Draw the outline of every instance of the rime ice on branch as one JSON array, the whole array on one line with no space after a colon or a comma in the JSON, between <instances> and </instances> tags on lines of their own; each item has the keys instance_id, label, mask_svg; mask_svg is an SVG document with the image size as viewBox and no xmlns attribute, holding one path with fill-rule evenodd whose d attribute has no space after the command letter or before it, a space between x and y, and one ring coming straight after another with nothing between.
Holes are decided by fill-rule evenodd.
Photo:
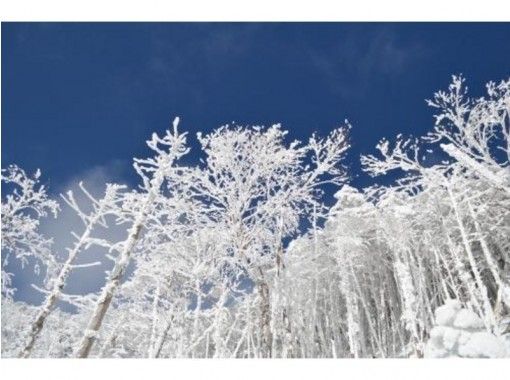
<instances>
[{"instance_id":1,"label":"rime ice on branch","mask_svg":"<svg viewBox=\"0 0 510 380\"><path fill-rule=\"evenodd\" d=\"M138 208L133 217L132 225L128 232L128 237L123 243L118 257L106 283L101 292L84 333L83 337L79 343L76 353L77 357L84 358L88 356L113 297L122 280L130 260L133 251L145 226L147 216L151 211L155 198L160 194L161 188L166 176L175 175L176 170L174 166L175 162L190 151L186 146L186 134L179 134L177 128L180 119L176 118L173 123L173 132L167 131L165 137L159 138L155 133L147 144L156 154L155 158L141 159L135 159L134 168L143 180Z\"/></svg>"},{"instance_id":2,"label":"rime ice on branch","mask_svg":"<svg viewBox=\"0 0 510 380\"><path fill-rule=\"evenodd\" d=\"M82 211L75 199L73 192L69 191L66 196L61 195L63 199L77 214L83 223L85 228L81 236L75 236L76 240L73 247L68 250L68 255L66 260L61 267L57 276L50 282L51 286L51 290L47 295L29 331L27 342L18 357L29 357L35 343L44 325L46 319L61 296L67 280L74 266L74 263L79 253L90 246L95 244L104 245L109 243L91 237L93 230L98 226L108 228L105 218L109 215L120 215L119 209L117 204L119 201L119 195L124 186L112 184L108 184L106 188L105 195L102 199L96 200L86 189L80 181L79 187L91 202L93 210L88 214Z\"/></svg>"},{"instance_id":3,"label":"rime ice on branch","mask_svg":"<svg viewBox=\"0 0 510 380\"><path fill-rule=\"evenodd\" d=\"M55 260L51 248L52 240L45 237L38 231L40 219L52 213L55 218L59 209L58 203L48 198L45 185L38 185L41 173L38 169L32 178L26 174L24 170L15 165L11 165L6 169L1 170L2 191L5 195L5 187L13 187L12 191L2 199L1 208L1 219L2 277L2 294L7 297L12 297L15 290L11 288L11 280L12 274L4 271L12 255L24 265L26 265L30 256L36 259L36 271L41 264L46 267L46 275L49 276L55 265Z\"/></svg>"},{"instance_id":4,"label":"rime ice on branch","mask_svg":"<svg viewBox=\"0 0 510 380\"><path fill-rule=\"evenodd\" d=\"M26 335L39 341L28 349L32 357L71 356L88 357L290 358L297 357L338 357L509 356L500 343L510 340L510 196L509 191L510 81L489 84L486 98L469 99L462 78L455 76L449 90L437 92L429 103L437 112L436 122L427 137L384 139L377 145L378 153L360 157L365 172L385 182L359 190L350 186L342 160L347 148L348 124L322 139L314 135L306 142L290 141L281 126L261 127L223 126L198 138L203 156L199 164L177 165L177 160L187 152L185 136L175 129L162 138L155 135L148 143L156 157L134 162L143 182L138 191L122 191L113 212L119 222L131 224L127 235L119 244L85 235L94 214L76 213L85 217L85 230L69 253L68 262L88 242L108 248L115 263L99 295L86 296L95 302L72 315L56 309L48 314L55 299L69 297L60 291L68 270L62 270L44 305L32 309L26 322L9 317L2 332L9 344L2 354L15 357L27 345ZM324 205L324 185L336 187L335 205ZM28 308L4 297L3 304L15 313ZM47 327L38 331L40 316Z\"/></svg>"}]
</instances>

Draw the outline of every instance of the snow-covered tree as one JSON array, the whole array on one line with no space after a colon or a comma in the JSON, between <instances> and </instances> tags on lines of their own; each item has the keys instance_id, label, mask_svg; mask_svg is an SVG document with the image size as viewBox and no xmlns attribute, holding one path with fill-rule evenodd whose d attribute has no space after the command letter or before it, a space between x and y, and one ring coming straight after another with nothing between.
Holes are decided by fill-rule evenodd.
<instances>
[{"instance_id":1,"label":"snow-covered tree","mask_svg":"<svg viewBox=\"0 0 510 380\"><path fill-rule=\"evenodd\" d=\"M361 156L363 170L383 183L363 188L351 187L342 160L348 148L348 124L322 139L314 135L306 142L287 141L287 133L279 124L268 127L226 125L206 134L198 134L200 163L178 162L188 152L186 134L177 132L178 118L173 129L161 138L154 134L147 144L155 153L154 158L134 160L142 184L136 191L110 184L101 200L89 195L90 211L85 212L70 193L64 199L85 223L63 263L53 262L48 241L37 232L38 218L58 209L35 182L18 169L8 168L2 181L20 183L21 190L2 202L2 250L21 259L32 256L54 270L49 278L44 304L36 308L4 296L2 305L8 313L2 326L3 356L184 358L407 357L501 357L510 355L510 274L510 167L509 160L510 114L510 81L487 85L487 97L469 98L462 77L454 77L448 91L438 91L428 103L436 112L436 123L424 138L382 139L376 153ZM73 269L87 270L88 264L76 264L77 257L91 245L101 247L113 265L99 294L73 295L64 293ZM109 237L110 223L129 227L126 236L118 241ZM58 299L78 306L72 314L55 307ZM326 207L325 190L335 189L335 202ZM21 312L25 315L20 321L12 315Z\"/></svg>"},{"instance_id":2,"label":"snow-covered tree","mask_svg":"<svg viewBox=\"0 0 510 380\"><path fill-rule=\"evenodd\" d=\"M155 158L141 159L135 159L134 168L141 177L143 182L139 197L133 206L133 220L126 240L118 245L119 255L106 283L99 296L83 336L77 347L76 356L83 358L88 356L94 342L95 336L100 328L115 292L120 285L134 250L142 233L155 200L160 192L166 176L179 175L178 170L174 165L176 161L186 154L189 150L186 146L186 134L180 134L177 129L180 119L176 118L173 123L173 132L167 131L165 136L161 138L154 134L147 144L156 154Z\"/></svg>"},{"instance_id":3,"label":"snow-covered tree","mask_svg":"<svg viewBox=\"0 0 510 380\"><path fill-rule=\"evenodd\" d=\"M77 265L73 265L79 253L93 244L105 245L105 241L93 237L92 233L95 228L99 226L107 228L106 219L107 215L114 215L119 214L118 206L119 194L124 187L119 185L108 184L105 192L105 196L100 200L96 200L86 189L82 183L79 183L80 188L92 203L92 211L88 214L82 211L75 199L72 191L68 191L67 196L62 196L63 200L77 213L84 225L84 230L80 236L75 235L76 240L72 248L69 249L67 258L64 263L60 266L58 275L50 281L51 289L46 295L46 297L30 329L26 345L20 353L19 357L29 357L35 342L39 335L44 325L46 319L54 308L56 303L61 296L67 280L72 270ZM81 269L87 265L80 265Z\"/></svg>"},{"instance_id":4,"label":"snow-covered tree","mask_svg":"<svg viewBox=\"0 0 510 380\"><path fill-rule=\"evenodd\" d=\"M5 270L12 256L23 266L27 264L29 258L35 258L35 271L39 271L41 264L46 270L47 277L54 268L55 260L51 248L52 240L42 235L39 230L40 219L51 214L56 218L59 207L58 203L48 197L45 185L39 185L41 173L38 169L33 176L27 175L24 170L15 165L11 165L6 169L2 169L1 173L2 189L3 194L1 206L1 239L2 261L2 294L7 297L12 297L15 290L11 288L12 274Z\"/></svg>"}]
</instances>

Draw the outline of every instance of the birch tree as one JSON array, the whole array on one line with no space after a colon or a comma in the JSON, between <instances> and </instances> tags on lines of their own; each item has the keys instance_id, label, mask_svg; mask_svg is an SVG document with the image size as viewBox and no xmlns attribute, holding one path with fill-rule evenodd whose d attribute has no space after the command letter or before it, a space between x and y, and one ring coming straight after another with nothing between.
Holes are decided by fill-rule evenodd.
<instances>
[{"instance_id":1,"label":"birch tree","mask_svg":"<svg viewBox=\"0 0 510 380\"><path fill-rule=\"evenodd\" d=\"M141 177L143 182L141 187L140 204L135 212L133 221L128 233L128 237L121 245L120 254L98 299L83 336L77 347L76 356L85 359L89 354L95 339L95 336L100 328L104 317L110 305L114 294L121 282L130 260L132 252L136 245L144 228L147 217L151 210L152 204L159 193L166 176L176 173L175 162L189 151L186 145L186 133L180 134L177 129L180 119L176 118L173 123L173 132L167 131L165 136L161 138L154 134L147 144L156 154L155 158L141 159L135 159L134 168Z\"/></svg>"},{"instance_id":2,"label":"birch tree","mask_svg":"<svg viewBox=\"0 0 510 380\"><path fill-rule=\"evenodd\" d=\"M67 280L74 266L74 262L81 251L96 243L103 244L100 240L94 239L91 235L95 227L100 225L107 229L107 226L105 218L109 215L114 215L117 211L118 193L125 187L112 184L107 185L105 195L101 200L96 200L86 189L81 182L79 185L81 189L91 202L93 209L88 215L82 211L76 201L72 191L68 191L67 196L62 196L63 200L77 213L83 223L85 228L81 236L75 235L76 241L73 247L68 250L68 255L66 260L60 268L58 275L51 281L52 286L30 328L26 344L20 353L18 357L29 357L35 343L44 325L46 319L53 309L56 303L61 296Z\"/></svg>"}]
</instances>

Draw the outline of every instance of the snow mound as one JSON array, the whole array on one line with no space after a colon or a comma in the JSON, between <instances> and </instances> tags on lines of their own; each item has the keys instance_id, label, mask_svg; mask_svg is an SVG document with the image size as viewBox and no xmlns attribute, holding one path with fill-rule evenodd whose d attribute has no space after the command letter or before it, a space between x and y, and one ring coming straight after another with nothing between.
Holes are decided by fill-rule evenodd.
<instances>
[{"instance_id":1,"label":"snow mound","mask_svg":"<svg viewBox=\"0 0 510 380\"><path fill-rule=\"evenodd\" d=\"M447 326L452 326L457 313L457 312L461 310L461 305L459 301L455 300L448 300L444 305L437 308L435 312L436 325Z\"/></svg>"},{"instance_id":2,"label":"snow mound","mask_svg":"<svg viewBox=\"0 0 510 380\"><path fill-rule=\"evenodd\" d=\"M478 330L484 328L484 324L481 320L473 311L465 309L461 309L457 314L453 323L453 326L462 329L473 329Z\"/></svg>"},{"instance_id":3,"label":"snow mound","mask_svg":"<svg viewBox=\"0 0 510 380\"><path fill-rule=\"evenodd\" d=\"M478 358L502 358L506 356L506 348L503 342L495 336L486 332L479 332L471 334L467 342L459 346L458 351L461 357Z\"/></svg>"},{"instance_id":4,"label":"snow mound","mask_svg":"<svg viewBox=\"0 0 510 380\"><path fill-rule=\"evenodd\" d=\"M436 308L435 314L436 326L430 331L430 338L425 347L425 357L432 358L460 357L473 358L500 358L509 356L510 354L505 344L504 340L486 331L483 322L473 311L463 308L460 302L456 300L449 300L443 306Z\"/></svg>"}]
</instances>

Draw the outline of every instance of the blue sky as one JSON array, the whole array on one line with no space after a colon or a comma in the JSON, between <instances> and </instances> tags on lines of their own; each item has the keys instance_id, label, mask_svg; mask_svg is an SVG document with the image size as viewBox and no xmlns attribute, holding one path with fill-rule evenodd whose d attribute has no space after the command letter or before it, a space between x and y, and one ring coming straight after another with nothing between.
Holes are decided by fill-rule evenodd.
<instances>
[{"instance_id":1,"label":"blue sky","mask_svg":"<svg viewBox=\"0 0 510 380\"><path fill-rule=\"evenodd\" d=\"M424 99L432 96L433 92L447 87L451 74L464 73L474 94L482 95L484 83L490 80L498 81L510 75L510 24L485 23L169 23L2 23L2 167L14 162L30 171L41 168L44 179L53 194L63 191L83 178L99 189L105 181L137 182L131 166L132 158L149 154L144 142L153 131L161 132L168 128L174 116L181 116L181 127L190 132L194 149L188 159L196 160L197 145L194 136L197 131L208 132L220 125L234 121L243 124L268 124L279 122L290 131L290 139L299 138L306 139L314 130L324 135L347 119L352 123L351 137L352 147L346 163L351 166L352 185L365 186L369 181L359 170L359 153L374 153L374 147L382 137L392 138L399 133L418 136L425 134L433 126L432 111L425 104Z\"/></svg>"},{"instance_id":2,"label":"blue sky","mask_svg":"<svg viewBox=\"0 0 510 380\"><path fill-rule=\"evenodd\" d=\"M266 124L281 122L290 132L290 138L306 138L313 130L325 134L347 118L353 123L351 155L348 160L357 174L359 153L371 153L380 137L391 137L399 133L421 135L432 126L432 112L423 101L436 90L447 86L451 74L464 73L473 89L480 92L485 81L502 79L510 74L510 24L430 23L391 23L369 24L340 23L79 23L2 23L2 166L14 162L30 170L41 168L53 191L82 172L98 167L127 182L137 179L131 169L131 157L148 154L144 143L152 131L163 131L177 114L181 117L182 127L194 135L198 130L208 131L222 124L234 121L244 124ZM364 177L353 180L355 185L364 185Z\"/></svg>"}]
</instances>

